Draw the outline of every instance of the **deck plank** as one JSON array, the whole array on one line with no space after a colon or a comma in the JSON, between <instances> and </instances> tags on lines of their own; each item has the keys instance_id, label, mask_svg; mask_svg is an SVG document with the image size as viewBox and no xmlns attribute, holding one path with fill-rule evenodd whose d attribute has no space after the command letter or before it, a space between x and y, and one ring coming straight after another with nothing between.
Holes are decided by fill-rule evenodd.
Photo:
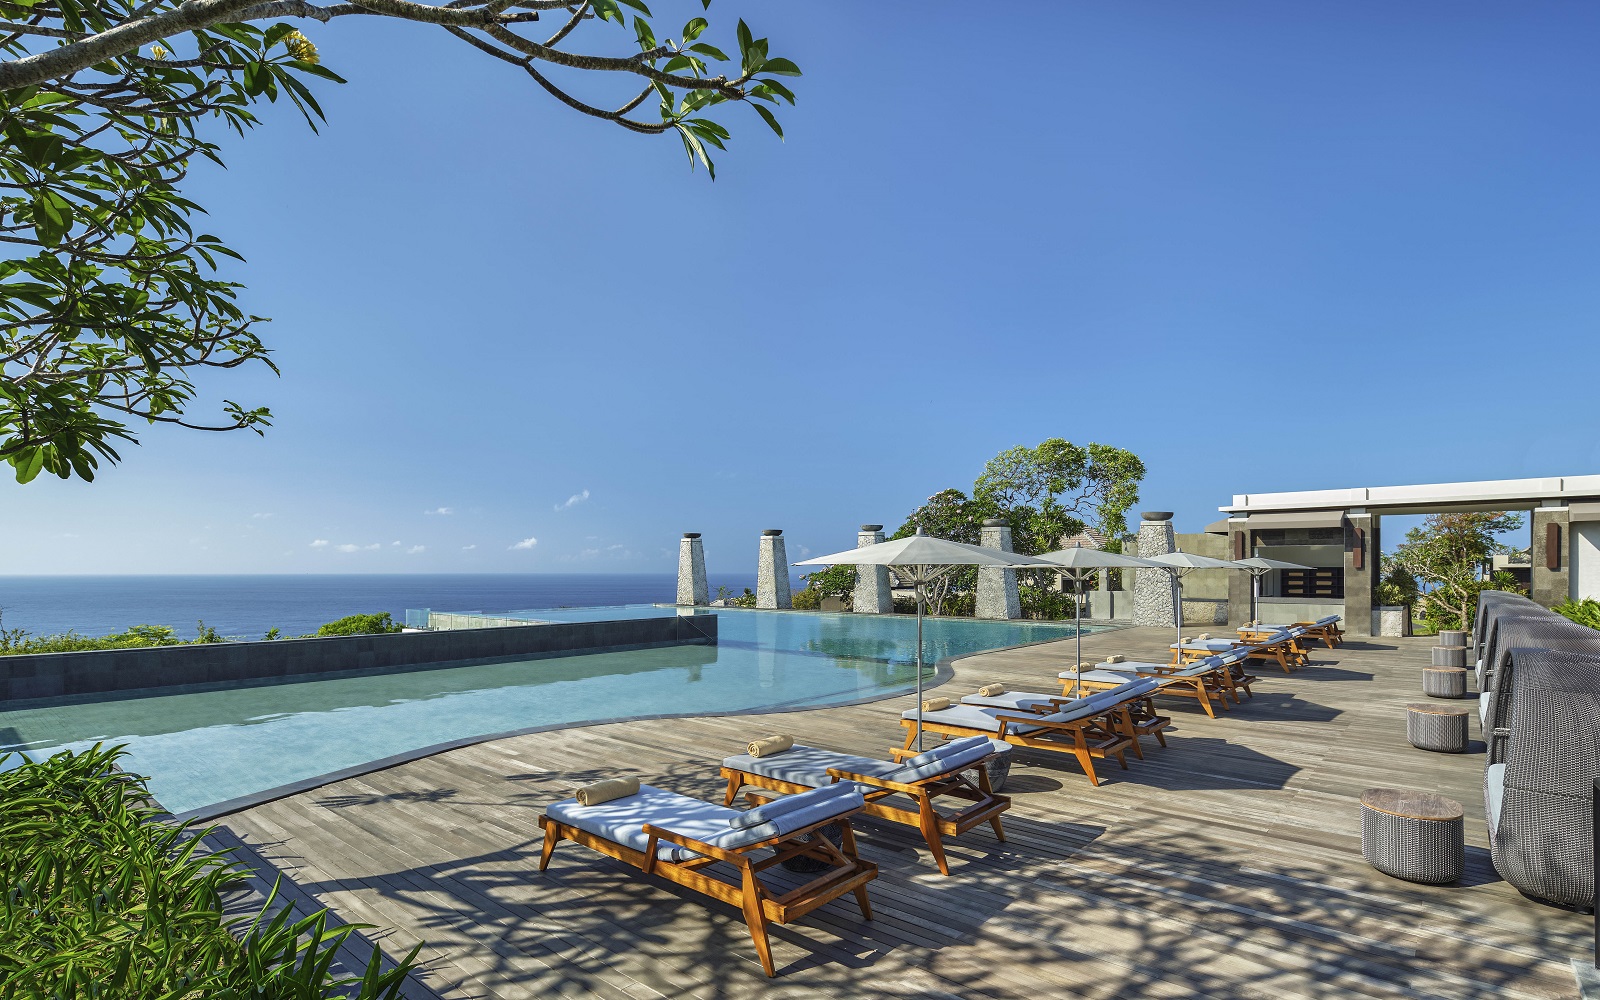
<instances>
[{"instance_id":1,"label":"deck plank","mask_svg":"<svg viewBox=\"0 0 1600 1000\"><path fill-rule=\"evenodd\" d=\"M952 877L940 877L915 831L866 820L858 824L862 853L880 865L869 923L844 899L772 934L779 979L764 978L738 912L564 843L547 874L537 873L542 808L588 780L629 773L662 787L720 801L719 762L754 735L791 731L813 745L881 757L904 737L897 718L913 699L775 715L619 723L527 735L466 747L254 807L219 821L346 920L376 924L372 935L393 956L422 941L428 986L446 998L600 997L606 1000L867 997L1252 997L1563 998L1577 995L1568 962L1590 947L1590 918L1525 899L1498 878L1489 862L1481 792L1482 734L1467 755L1432 754L1406 744L1404 704L1417 700L1430 639L1369 639L1314 653L1314 665L1290 675L1262 666L1255 696L1211 721L1191 701L1162 701L1174 720L1165 749L1146 739L1144 761L1100 762L1103 785L1094 789L1071 759L1033 750L1015 751L1004 845L985 827L947 844ZM1359 796L1373 786L1401 786L1446 794L1465 806L1469 869L1462 885L1430 888L1386 878L1360 859ZM1014 690L1056 691L1055 674L1072 663L1071 643L1048 643L963 658L940 693L956 697L994 679ZM1085 636L1084 657L1166 658L1167 630L1130 629Z\"/></svg>"}]
</instances>

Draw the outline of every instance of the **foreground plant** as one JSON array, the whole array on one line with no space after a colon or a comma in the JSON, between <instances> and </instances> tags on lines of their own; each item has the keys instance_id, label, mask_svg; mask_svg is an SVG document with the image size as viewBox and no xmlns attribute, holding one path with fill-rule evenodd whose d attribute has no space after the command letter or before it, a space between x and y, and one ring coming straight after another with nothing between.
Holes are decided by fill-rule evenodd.
<instances>
[{"instance_id":1,"label":"foreground plant","mask_svg":"<svg viewBox=\"0 0 1600 1000\"><path fill-rule=\"evenodd\" d=\"M188 1000L234 998L260 1000L395 1000L417 951L386 972L376 948L362 976L336 976L332 970L335 951L357 926L329 928L326 910L295 920L286 906L271 916L272 900L253 918L225 916L221 895L245 873L231 859L202 847L203 832L166 822L149 801L142 779L117 769L122 749L97 747L82 753L61 753L42 761L27 760L0 775L0 996L24 1000ZM6 754L0 767L16 763Z\"/></svg>"},{"instance_id":2,"label":"foreground plant","mask_svg":"<svg viewBox=\"0 0 1600 1000\"><path fill-rule=\"evenodd\" d=\"M637 133L678 135L690 159L715 174L709 148L723 149L730 132L712 116L720 104L746 103L781 137L773 107L794 97L778 78L800 74L739 20L728 53L707 41L707 18L692 16L679 29L657 23L642 0L451 0L437 5L398 0L320 5L299 0L5 0L0 11L0 236L11 252L0 264L0 454L23 483L43 473L92 480L100 460L118 461L117 441L134 441L129 420L220 431L265 429L271 410L225 400L219 419L191 420L198 373L256 363L274 367L257 328L266 320L240 309L237 284L218 276L219 261L241 257L217 237L194 228L202 207L182 196L181 185L196 158L222 163L215 133L253 128L257 103L287 97L313 127L324 117L309 83L344 81L323 65L315 44L283 18L322 22L352 16L414 22L442 32L501 62L567 107ZM632 80L638 91L614 106L576 95L597 78ZM609 24L610 42L595 33Z\"/></svg>"}]
</instances>

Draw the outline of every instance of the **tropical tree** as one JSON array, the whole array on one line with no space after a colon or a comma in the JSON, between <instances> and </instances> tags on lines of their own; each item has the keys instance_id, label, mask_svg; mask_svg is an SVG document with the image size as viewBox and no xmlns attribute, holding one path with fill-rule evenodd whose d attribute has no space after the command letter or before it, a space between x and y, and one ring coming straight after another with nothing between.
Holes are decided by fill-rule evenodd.
<instances>
[{"instance_id":1,"label":"tropical tree","mask_svg":"<svg viewBox=\"0 0 1600 1000\"><path fill-rule=\"evenodd\" d=\"M1138 488L1146 470L1141 460L1129 450L1098 444L1079 446L1060 438L1050 438L1035 447L1019 446L1002 451L988 462L974 484L971 497L957 489L941 490L912 512L893 537L908 537L920 527L925 533L970 544L979 543L983 521L998 518L1011 526L1014 551L1034 555L1055 549L1062 541L1091 525L1112 539L1127 533L1126 513L1138 500ZM970 568L950 574L929 591L929 605L939 614L953 594L974 588L977 572ZM1036 617L1059 612L1060 601L1043 585L1022 587L1025 614Z\"/></svg>"},{"instance_id":2,"label":"tropical tree","mask_svg":"<svg viewBox=\"0 0 1600 1000\"><path fill-rule=\"evenodd\" d=\"M1393 566L1411 575L1420 586L1416 605L1424 620L1439 629L1466 629L1472 626L1479 592L1489 589L1521 590L1509 574L1501 573L1486 577L1481 573L1482 564L1496 553L1510 551L1496 536L1520 528L1524 522L1519 512L1454 512L1429 515L1420 527L1411 529L1392 557Z\"/></svg>"},{"instance_id":3,"label":"tropical tree","mask_svg":"<svg viewBox=\"0 0 1600 1000\"><path fill-rule=\"evenodd\" d=\"M314 129L324 116L310 85L343 80L322 64L315 44L286 19L321 22L354 16L407 21L437 29L502 63L569 108L642 135L678 135L691 162L715 173L709 149L724 149L730 131L713 116L727 103L746 103L781 137L771 105L794 100L780 78L800 74L739 20L729 54L710 41L708 19L692 15L679 29L659 22L641 0L451 0L434 5L406 0L372 0L324 5L295 0L5 0L0 29L0 239L11 251L0 263L0 454L23 483L42 473L91 480L100 461L118 461L117 442L135 442L129 422L166 423L214 431L261 430L271 424L269 408L226 401L216 419L190 417L196 377L208 370L273 363L258 330L265 320L240 308L237 283L220 276L219 263L241 257L218 237L195 228L203 209L179 191L196 159L222 162L218 134L253 128L259 103L288 99ZM633 79L638 91L613 106L578 93L598 78ZM627 42L608 45L600 31L619 29Z\"/></svg>"}]
</instances>

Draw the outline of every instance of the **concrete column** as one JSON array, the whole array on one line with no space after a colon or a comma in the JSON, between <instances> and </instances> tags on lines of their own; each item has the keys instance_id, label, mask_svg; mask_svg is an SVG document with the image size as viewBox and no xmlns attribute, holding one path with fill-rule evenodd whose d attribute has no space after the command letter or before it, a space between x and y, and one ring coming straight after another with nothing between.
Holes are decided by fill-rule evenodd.
<instances>
[{"instance_id":1,"label":"concrete column","mask_svg":"<svg viewBox=\"0 0 1600 1000\"><path fill-rule=\"evenodd\" d=\"M1570 562L1573 550L1570 540L1570 524L1568 507L1540 508L1531 512L1531 578L1530 598L1548 608L1569 599L1573 594ZM1554 542L1553 559L1549 545Z\"/></svg>"},{"instance_id":2,"label":"concrete column","mask_svg":"<svg viewBox=\"0 0 1600 1000\"><path fill-rule=\"evenodd\" d=\"M709 595L702 540L699 532L685 532L680 541L676 601L677 605L709 605Z\"/></svg>"},{"instance_id":3,"label":"concrete column","mask_svg":"<svg viewBox=\"0 0 1600 1000\"><path fill-rule=\"evenodd\" d=\"M1231 570L1228 574L1229 588L1229 624L1236 625L1249 621L1250 617L1254 578L1250 574ZM1249 558L1255 555L1252 533L1245 520L1229 518L1229 550L1227 555L1229 559Z\"/></svg>"},{"instance_id":4,"label":"concrete column","mask_svg":"<svg viewBox=\"0 0 1600 1000\"><path fill-rule=\"evenodd\" d=\"M767 529L762 532L758 558L758 581L756 607L766 609L787 609L792 607L789 569L786 554L786 548L781 529Z\"/></svg>"},{"instance_id":5,"label":"concrete column","mask_svg":"<svg viewBox=\"0 0 1600 1000\"><path fill-rule=\"evenodd\" d=\"M979 567L978 572L975 617L982 619L1018 619L1021 615L1019 590L1015 570L993 567ZM990 519L983 522L980 535L980 545L1007 552L1014 552L1011 529L1008 523L1000 519Z\"/></svg>"},{"instance_id":6,"label":"concrete column","mask_svg":"<svg viewBox=\"0 0 1600 1000\"><path fill-rule=\"evenodd\" d=\"M1344 522L1344 619L1342 626L1349 635L1370 636L1372 631L1373 588L1377 580L1377 517L1357 508L1347 513Z\"/></svg>"},{"instance_id":7,"label":"concrete column","mask_svg":"<svg viewBox=\"0 0 1600 1000\"><path fill-rule=\"evenodd\" d=\"M852 598L853 610L858 613L885 614L893 610L888 566L859 566L857 570L857 579ZM885 542L885 537L882 524L862 524L858 534L858 548Z\"/></svg>"},{"instance_id":8,"label":"concrete column","mask_svg":"<svg viewBox=\"0 0 1600 1000\"><path fill-rule=\"evenodd\" d=\"M1149 569L1137 569L1136 573L1132 617L1135 625L1175 627L1178 621L1171 576L1165 570ZM1138 539L1138 557L1147 558L1175 551L1175 539L1170 512L1142 512Z\"/></svg>"}]
</instances>

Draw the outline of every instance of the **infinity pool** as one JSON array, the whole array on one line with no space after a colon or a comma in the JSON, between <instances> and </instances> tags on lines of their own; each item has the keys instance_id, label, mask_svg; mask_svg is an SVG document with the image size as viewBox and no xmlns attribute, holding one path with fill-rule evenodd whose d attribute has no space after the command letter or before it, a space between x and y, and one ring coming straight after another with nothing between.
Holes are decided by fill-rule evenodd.
<instances>
[{"instance_id":1,"label":"infinity pool","mask_svg":"<svg viewBox=\"0 0 1600 1000\"><path fill-rule=\"evenodd\" d=\"M914 686L915 622L911 618L717 609L719 644L582 655L124 698L85 704L32 703L28 708L0 712L0 750L24 750L36 756L100 742L128 744L129 768L149 776L151 790L173 813L197 812L230 800L444 743L521 730L641 716L706 714L836 704L899 693ZM925 677L938 659L1073 635L1071 624L931 619L924 622ZM599 620L675 613L670 608L634 607L523 612L516 616L548 621Z\"/></svg>"}]
</instances>

